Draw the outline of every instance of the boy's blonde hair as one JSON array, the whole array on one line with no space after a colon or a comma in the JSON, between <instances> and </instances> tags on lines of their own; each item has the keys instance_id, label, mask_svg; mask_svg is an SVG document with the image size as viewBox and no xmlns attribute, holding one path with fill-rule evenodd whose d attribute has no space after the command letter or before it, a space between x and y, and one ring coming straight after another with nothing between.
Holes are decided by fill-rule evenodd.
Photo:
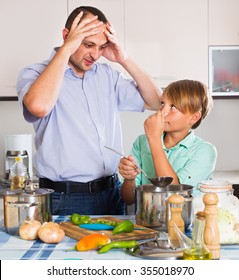
<instances>
[{"instance_id":1,"label":"boy's blonde hair","mask_svg":"<svg viewBox=\"0 0 239 280\"><path fill-rule=\"evenodd\" d=\"M198 127L203 119L207 116L213 105L213 101L211 96L206 86L202 83L198 81L190 80L182 80L171 83L167 86L162 95L167 97L177 109L183 113L188 113L188 112L192 114L197 112L201 112L201 117L192 127L193 130Z\"/></svg>"}]
</instances>

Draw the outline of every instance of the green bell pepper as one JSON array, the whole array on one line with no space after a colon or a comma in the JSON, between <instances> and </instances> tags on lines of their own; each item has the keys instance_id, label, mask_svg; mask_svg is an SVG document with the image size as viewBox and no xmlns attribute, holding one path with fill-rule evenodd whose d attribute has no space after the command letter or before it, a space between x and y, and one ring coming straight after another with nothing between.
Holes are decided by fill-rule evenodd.
<instances>
[{"instance_id":1,"label":"green bell pepper","mask_svg":"<svg viewBox=\"0 0 239 280\"><path fill-rule=\"evenodd\" d=\"M134 225L131 221L127 220L124 220L126 221L121 222L113 229L112 233L113 235L118 234L123 232L128 233L133 231L134 229Z\"/></svg>"}]
</instances>

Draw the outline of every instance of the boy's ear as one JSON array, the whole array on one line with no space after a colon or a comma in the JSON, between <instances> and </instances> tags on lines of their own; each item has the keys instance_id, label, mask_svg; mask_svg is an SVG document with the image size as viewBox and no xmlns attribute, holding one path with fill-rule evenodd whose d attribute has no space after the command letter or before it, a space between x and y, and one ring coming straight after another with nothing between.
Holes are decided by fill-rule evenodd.
<instances>
[{"instance_id":1,"label":"boy's ear","mask_svg":"<svg viewBox=\"0 0 239 280\"><path fill-rule=\"evenodd\" d=\"M201 112L197 111L199 112L195 112L192 116L192 120L191 118L192 124L192 125L196 123L201 117Z\"/></svg>"}]
</instances>

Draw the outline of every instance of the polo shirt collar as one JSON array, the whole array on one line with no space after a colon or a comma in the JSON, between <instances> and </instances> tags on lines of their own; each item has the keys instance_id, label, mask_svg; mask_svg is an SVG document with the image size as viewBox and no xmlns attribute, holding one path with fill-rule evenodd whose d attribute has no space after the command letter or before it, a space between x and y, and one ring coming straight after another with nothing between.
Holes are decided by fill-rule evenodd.
<instances>
[{"instance_id":1,"label":"polo shirt collar","mask_svg":"<svg viewBox=\"0 0 239 280\"><path fill-rule=\"evenodd\" d=\"M165 147L163 139L165 135L165 132L162 136L162 141L164 150L171 150L171 149L173 150L180 146L184 146L187 150L189 148L194 141L195 135L193 131L191 130L189 134L181 141L176 145L173 147L169 149L168 149Z\"/></svg>"}]
</instances>

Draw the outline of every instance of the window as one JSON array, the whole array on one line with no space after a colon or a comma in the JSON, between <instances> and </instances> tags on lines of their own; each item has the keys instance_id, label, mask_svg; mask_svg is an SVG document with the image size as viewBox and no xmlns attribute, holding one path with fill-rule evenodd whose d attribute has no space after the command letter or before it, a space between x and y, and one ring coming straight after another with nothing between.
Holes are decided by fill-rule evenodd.
<instances>
[{"instance_id":1,"label":"window","mask_svg":"<svg viewBox=\"0 0 239 280\"><path fill-rule=\"evenodd\" d=\"M209 46L209 89L213 97L214 96L222 96L226 97L233 96L239 96L239 46Z\"/></svg>"}]
</instances>

